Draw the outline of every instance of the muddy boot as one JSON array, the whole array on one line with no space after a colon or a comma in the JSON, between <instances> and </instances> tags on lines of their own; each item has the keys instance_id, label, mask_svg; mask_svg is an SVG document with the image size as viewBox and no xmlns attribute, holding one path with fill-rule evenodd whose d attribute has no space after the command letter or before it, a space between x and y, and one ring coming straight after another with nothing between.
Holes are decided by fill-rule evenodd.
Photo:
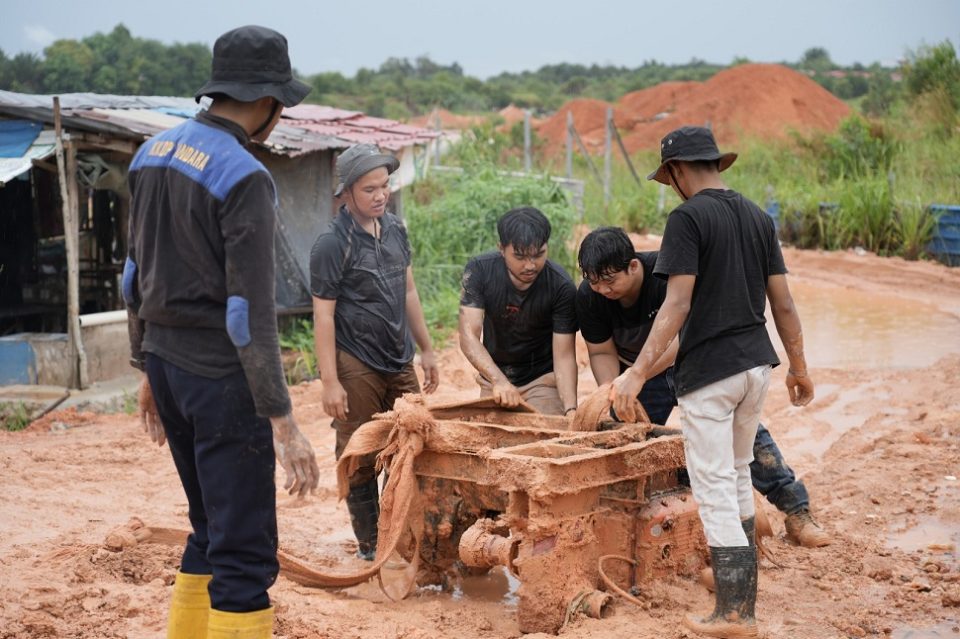
<instances>
[{"instance_id":1,"label":"muddy boot","mask_svg":"<svg viewBox=\"0 0 960 639\"><path fill-rule=\"evenodd\" d=\"M755 517L751 517L745 520L741 520L741 524L748 541L748 545L752 546L756 546L756 540ZM715 592L715 584L713 572L711 567L706 567L701 572L699 580L702 585L710 592Z\"/></svg>"},{"instance_id":2,"label":"muddy boot","mask_svg":"<svg viewBox=\"0 0 960 639\"><path fill-rule=\"evenodd\" d=\"M707 636L725 639L733 639L758 637L759 633L755 617L755 605L757 590L757 550L755 545L744 547L710 547L713 574L716 585L716 600L715 609L711 615L703 618L687 615L683 621L683 625L690 630Z\"/></svg>"},{"instance_id":3,"label":"muddy boot","mask_svg":"<svg viewBox=\"0 0 960 639\"><path fill-rule=\"evenodd\" d=\"M811 548L822 547L828 545L832 542L831 536L818 525L806 507L797 512L786 516L785 526L788 539L800 546Z\"/></svg>"},{"instance_id":4,"label":"muddy boot","mask_svg":"<svg viewBox=\"0 0 960 639\"><path fill-rule=\"evenodd\" d=\"M358 544L357 557L370 562L375 559L378 534L379 502L378 492L376 479L372 479L367 482L351 487L346 500L351 517L351 522Z\"/></svg>"}]
</instances>

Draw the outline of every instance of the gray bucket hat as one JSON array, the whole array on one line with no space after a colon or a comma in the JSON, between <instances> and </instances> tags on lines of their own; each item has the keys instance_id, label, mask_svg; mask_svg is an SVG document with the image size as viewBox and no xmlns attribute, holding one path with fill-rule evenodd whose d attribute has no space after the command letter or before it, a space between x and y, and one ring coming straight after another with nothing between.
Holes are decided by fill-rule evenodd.
<instances>
[{"instance_id":1,"label":"gray bucket hat","mask_svg":"<svg viewBox=\"0 0 960 639\"><path fill-rule=\"evenodd\" d=\"M661 163L659 167L647 176L647 180L653 180L666 185L670 184L666 165L672 161L718 161L718 168L721 173L731 166L738 157L736 153L721 153L718 148L712 132L708 129L703 127L685 126L669 133L661 140Z\"/></svg>"},{"instance_id":2,"label":"gray bucket hat","mask_svg":"<svg viewBox=\"0 0 960 639\"><path fill-rule=\"evenodd\" d=\"M221 35L214 44L213 53L211 79L196 92L195 98L198 102L203 95L223 94L241 102L251 102L264 97L273 97L287 108L300 103L311 90L310 86L293 78L286 38L281 34L265 27L251 25L237 28Z\"/></svg>"},{"instance_id":3,"label":"gray bucket hat","mask_svg":"<svg viewBox=\"0 0 960 639\"><path fill-rule=\"evenodd\" d=\"M399 160L391 155L381 153L380 149L374 144L368 143L360 143L350 147L338 156L336 162L336 171L339 182L334 193L335 196L340 196L343 191L369 172L381 167L386 167L389 175L396 171L399 167Z\"/></svg>"}]
</instances>

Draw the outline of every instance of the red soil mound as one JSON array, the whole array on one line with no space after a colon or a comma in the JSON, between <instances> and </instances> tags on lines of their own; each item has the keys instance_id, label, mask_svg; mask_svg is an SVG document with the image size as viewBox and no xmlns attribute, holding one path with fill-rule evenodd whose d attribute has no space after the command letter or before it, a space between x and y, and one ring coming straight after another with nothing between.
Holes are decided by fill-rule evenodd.
<instances>
[{"instance_id":1,"label":"red soil mound","mask_svg":"<svg viewBox=\"0 0 960 639\"><path fill-rule=\"evenodd\" d=\"M588 98L578 98L568 102L550 117L544 120L537 129L537 132L545 142L547 155L549 155L564 148L566 143L566 133L567 113L573 112L574 124L585 145L591 153L601 151L604 139L604 125L607 108L612 105L604 101Z\"/></svg>"},{"instance_id":2,"label":"red soil mound","mask_svg":"<svg viewBox=\"0 0 960 639\"><path fill-rule=\"evenodd\" d=\"M660 140L667 132L684 125L709 123L721 145L735 144L746 137L783 138L791 131L834 130L851 109L847 105L804 75L780 65L768 64L745 64L722 71L706 82L669 82L622 96L613 117L630 153L645 149L657 149ZM598 107L584 108L583 103L606 104L595 100L573 100L540 126L537 133L546 140L548 153L564 148L566 112L573 107L576 126L589 150L596 152L602 151L605 110Z\"/></svg>"}]
</instances>

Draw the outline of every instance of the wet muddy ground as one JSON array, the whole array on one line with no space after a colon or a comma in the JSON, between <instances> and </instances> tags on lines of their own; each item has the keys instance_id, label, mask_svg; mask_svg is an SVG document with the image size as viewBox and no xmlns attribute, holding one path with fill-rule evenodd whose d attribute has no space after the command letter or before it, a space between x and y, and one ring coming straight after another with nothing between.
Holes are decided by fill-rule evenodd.
<instances>
[{"instance_id":1,"label":"wet muddy ground","mask_svg":"<svg viewBox=\"0 0 960 639\"><path fill-rule=\"evenodd\" d=\"M805 331L808 360L817 385L817 399L805 410L790 406L783 383L784 370L776 369L763 419L810 491L817 516L834 536L834 545L816 550L794 547L783 538L782 516L768 508L776 532L770 546L781 567L762 562L757 611L765 637L819 639L851 637L960 638L960 269L865 255L788 250L785 254ZM52 414L23 433L0 433L0 584L0 637L163 637L170 590L180 550L151 543L116 553L101 548L107 532L136 515L152 526L186 528L186 504L167 450L148 443L133 416L81 414L71 410ZM289 638L518 637L516 580L499 569L484 576L466 579L448 591L425 587L401 603L388 601L374 583L337 591L312 590L281 577L271 592L277 609L276 636ZM292 387L296 418L317 449L323 476L318 494L304 501L278 494L281 547L317 566L341 570L359 567L345 506L336 501L332 430L321 406L319 382ZM686 638L679 622L685 612L704 610L712 600L695 581L673 578L650 586L640 594L644 607L617 600L607 619L575 619L561 631L561 637ZM476 389L468 366L454 348L442 354L442 399L472 398ZM581 347L581 396L594 387Z\"/></svg>"}]
</instances>

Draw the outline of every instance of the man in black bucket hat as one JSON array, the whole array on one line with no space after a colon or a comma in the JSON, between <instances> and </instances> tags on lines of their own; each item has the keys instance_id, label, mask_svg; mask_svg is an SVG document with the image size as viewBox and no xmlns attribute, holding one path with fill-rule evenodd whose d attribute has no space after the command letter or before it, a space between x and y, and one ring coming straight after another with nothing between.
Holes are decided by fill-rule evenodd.
<instances>
[{"instance_id":1,"label":"man in black bucket hat","mask_svg":"<svg viewBox=\"0 0 960 639\"><path fill-rule=\"evenodd\" d=\"M223 34L214 45L211 80L195 94L212 98L210 109L144 143L134 157L129 174L131 197L128 256L121 283L130 318L131 364L147 373L140 390L141 423L158 445L167 440L188 501L191 529L174 584L167 637L264 638L272 636L273 612L267 592L278 574L275 471L275 456L286 472L286 489L301 496L315 489L319 474L312 447L294 422L279 353L275 307L274 236L278 202L275 184L265 167L245 148L251 141L264 142L278 122L282 106L296 105L310 89L292 77L285 38L274 30L248 25Z\"/></svg>"},{"instance_id":2,"label":"man in black bucket hat","mask_svg":"<svg viewBox=\"0 0 960 639\"><path fill-rule=\"evenodd\" d=\"M661 142L661 164L648 178L670 185L684 201L669 214L653 275L667 280L666 296L635 363L614 380L611 395L617 415L634 422L638 394L679 331L679 345L675 368L675 383L685 441L686 464L710 551L716 592L716 609L706 618L686 617L684 625L698 633L716 637L758 637L755 613L758 556L753 542L754 512L750 467L756 434L772 368L780 363L766 330L764 314L767 297L790 363L786 381L792 403L801 407L813 399L814 387L806 369L800 321L785 278L786 270L772 220L751 201L726 186L719 174L734 162L736 154L720 152L709 129L685 126L666 135Z\"/></svg>"}]
</instances>

